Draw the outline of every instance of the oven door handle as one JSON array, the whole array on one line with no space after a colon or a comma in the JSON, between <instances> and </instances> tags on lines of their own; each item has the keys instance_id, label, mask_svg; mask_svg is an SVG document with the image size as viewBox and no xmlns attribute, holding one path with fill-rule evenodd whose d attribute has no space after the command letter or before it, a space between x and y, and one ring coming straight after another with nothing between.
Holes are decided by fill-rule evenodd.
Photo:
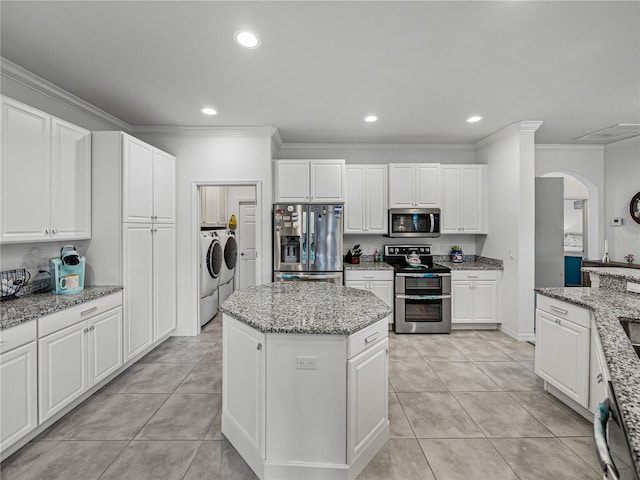
<instances>
[{"instance_id":1,"label":"oven door handle","mask_svg":"<svg viewBox=\"0 0 640 480\"><path fill-rule=\"evenodd\" d=\"M610 455L606 437L606 426L609 419L610 413L609 399L608 398L599 404L594 414L593 433L598 459L602 469L604 476L607 480L619 480L619 475Z\"/></svg>"},{"instance_id":2,"label":"oven door handle","mask_svg":"<svg viewBox=\"0 0 640 480\"><path fill-rule=\"evenodd\" d=\"M397 293L396 298L400 299L417 300L431 300L448 299L452 299L451 295L410 295L398 294Z\"/></svg>"},{"instance_id":3,"label":"oven door handle","mask_svg":"<svg viewBox=\"0 0 640 480\"><path fill-rule=\"evenodd\" d=\"M395 275L400 277L423 278L432 278L445 277L449 277L452 275L449 273L399 273Z\"/></svg>"}]
</instances>

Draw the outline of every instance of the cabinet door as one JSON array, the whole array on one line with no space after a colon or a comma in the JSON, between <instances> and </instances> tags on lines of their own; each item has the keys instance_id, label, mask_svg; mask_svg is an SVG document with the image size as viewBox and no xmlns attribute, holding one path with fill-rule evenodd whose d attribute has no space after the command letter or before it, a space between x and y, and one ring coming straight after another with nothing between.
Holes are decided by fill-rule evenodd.
<instances>
[{"instance_id":1,"label":"cabinet door","mask_svg":"<svg viewBox=\"0 0 640 480\"><path fill-rule=\"evenodd\" d=\"M345 229L344 233L365 233L366 229L365 220L366 199L365 194L365 175L366 167L363 165L350 165L346 167L346 191L345 214Z\"/></svg>"},{"instance_id":2,"label":"cabinet door","mask_svg":"<svg viewBox=\"0 0 640 480\"><path fill-rule=\"evenodd\" d=\"M440 205L439 184L439 164L417 164L416 169L416 191L415 200L417 204L416 207L436 207Z\"/></svg>"},{"instance_id":3,"label":"cabinet door","mask_svg":"<svg viewBox=\"0 0 640 480\"><path fill-rule=\"evenodd\" d=\"M153 147L141 141L127 135L123 133L123 222L151 222L153 218L153 203L154 199L153 192Z\"/></svg>"},{"instance_id":4,"label":"cabinet door","mask_svg":"<svg viewBox=\"0 0 640 480\"><path fill-rule=\"evenodd\" d=\"M348 386L347 397L347 463L351 463L388 424L388 339L385 338L369 349L349 360L347 378Z\"/></svg>"},{"instance_id":5,"label":"cabinet door","mask_svg":"<svg viewBox=\"0 0 640 480\"><path fill-rule=\"evenodd\" d=\"M379 298L386 303L389 307L394 308L394 285L393 281L371 281L371 291ZM393 323L394 319L393 313L388 316L388 323Z\"/></svg>"},{"instance_id":6,"label":"cabinet door","mask_svg":"<svg viewBox=\"0 0 640 480\"><path fill-rule=\"evenodd\" d=\"M37 351L37 346L35 341L0 355L0 451L4 451L12 444L37 426L38 422L37 413L37 367L36 363Z\"/></svg>"},{"instance_id":7,"label":"cabinet door","mask_svg":"<svg viewBox=\"0 0 640 480\"><path fill-rule=\"evenodd\" d=\"M275 176L276 180L275 185L274 202L279 203L293 203L308 202L310 197L309 190L309 181L310 175L309 164L309 160L279 160L275 162Z\"/></svg>"},{"instance_id":8,"label":"cabinet door","mask_svg":"<svg viewBox=\"0 0 640 480\"><path fill-rule=\"evenodd\" d=\"M596 326L594 322L592 322L590 346L590 361L589 384L589 410L594 414L600 402L608 397L607 383L610 379L607 366Z\"/></svg>"},{"instance_id":9,"label":"cabinet door","mask_svg":"<svg viewBox=\"0 0 640 480\"><path fill-rule=\"evenodd\" d=\"M329 203L344 202L344 182L345 160L310 160L310 201L317 203Z\"/></svg>"},{"instance_id":10,"label":"cabinet door","mask_svg":"<svg viewBox=\"0 0 640 480\"><path fill-rule=\"evenodd\" d=\"M83 321L59 331L38 339L39 410L39 421L43 422L79 396L88 389L87 351L88 343L88 333L87 322Z\"/></svg>"},{"instance_id":11,"label":"cabinet door","mask_svg":"<svg viewBox=\"0 0 640 480\"><path fill-rule=\"evenodd\" d=\"M366 225L366 233L384 234L388 234L388 170L386 165L368 165L365 171L365 187L366 195L365 199Z\"/></svg>"},{"instance_id":12,"label":"cabinet door","mask_svg":"<svg viewBox=\"0 0 640 480\"><path fill-rule=\"evenodd\" d=\"M95 385L117 370L123 363L122 332L122 307L117 307L94 317L88 320L89 336L89 356L88 360L89 378L89 387Z\"/></svg>"},{"instance_id":13,"label":"cabinet door","mask_svg":"<svg viewBox=\"0 0 640 480\"><path fill-rule=\"evenodd\" d=\"M582 406L588 409L589 367L589 348L590 342L589 329L549 314L540 310L536 310L536 338L535 361L535 373Z\"/></svg>"},{"instance_id":14,"label":"cabinet door","mask_svg":"<svg viewBox=\"0 0 640 480\"><path fill-rule=\"evenodd\" d=\"M175 182L175 157L168 154L157 149L153 149L153 208L154 222L165 223L175 223L176 187Z\"/></svg>"},{"instance_id":15,"label":"cabinet door","mask_svg":"<svg viewBox=\"0 0 640 480\"><path fill-rule=\"evenodd\" d=\"M153 283L154 291L153 295L154 301L154 342L175 329L176 323L176 249L175 226L171 224L156 224L154 228L153 241Z\"/></svg>"},{"instance_id":16,"label":"cabinet door","mask_svg":"<svg viewBox=\"0 0 640 480\"><path fill-rule=\"evenodd\" d=\"M464 233L484 233L485 218L484 195L484 172L486 167L478 165L469 165L460 167L460 212L461 220L460 225Z\"/></svg>"},{"instance_id":17,"label":"cabinet door","mask_svg":"<svg viewBox=\"0 0 640 480\"><path fill-rule=\"evenodd\" d=\"M244 433L244 438L261 458L265 458L265 376L266 361L265 335L225 315L223 319L223 337L225 341L223 352L223 410L223 429L225 422L231 422L234 428ZM233 378L234 382L228 383L224 382L228 378Z\"/></svg>"},{"instance_id":18,"label":"cabinet door","mask_svg":"<svg viewBox=\"0 0 640 480\"><path fill-rule=\"evenodd\" d=\"M51 184L51 228L54 240L87 239L91 237L91 132L58 119L52 118Z\"/></svg>"},{"instance_id":19,"label":"cabinet door","mask_svg":"<svg viewBox=\"0 0 640 480\"><path fill-rule=\"evenodd\" d=\"M414 199L416 181L415 168L415 164L389 164L389 208L410 208L415 206L415 197Z\"/></svg>"},{"instance_id":20,"label":"cabinet door","mask_svg":"<svg viewBox=\"0 0 640 480\"><path fill-rule=\"evenodd\" d=\"M3 243L29 242L49 240L50 223L50 194L51 188L50 165L50 151L51 141L50 116L42 112L6 98L1 98L2 113L1 130L0 178L1 183L0 192L1 207L0 239Z\"/></svg>"},{"instance_id":21,"label":"cabinet door","mask_svg":"<svg viewBox=\"0 0 640 480\"><path fill-rule=\"evenodd\" d=\"M441 233L460 233L461 227L460 200L459 175L459 166L441 165L441 186L442 190L441 219Z\"/></svg>"},{"instance_id":22,"label":"cabinet door","mask_svg":"<svg viewBox=\"0 0 640 480\"><path fill-rule=\"evenodd\" d=\"M473 298L472 281L452 281L452 323L470 323L473 319Z\"/></svg>"},{"instance_id":23,"label":"cabinet door","mask_svg":"<svg viewBox=\"0 0 640 480\"><path fill-rule=\"evenodd\" d=\"M124 304L124 348L125 362L136 356L153 342L153 283L153 253L152 230L151 224L124 224L123 233L123 262Z\"/></svg>"},{"instance_id":24,"label":"cabinet door","mask_svg":"<svg viewBox=\"0 0 640 480\"><path fill-rule=\"evenodd\" d=\"M480 323L493 323L497 322L497 317L496 313L497 305L497 291L496 282L490 281L473 281L473 321Z\"/></svg>"}]
</instances>

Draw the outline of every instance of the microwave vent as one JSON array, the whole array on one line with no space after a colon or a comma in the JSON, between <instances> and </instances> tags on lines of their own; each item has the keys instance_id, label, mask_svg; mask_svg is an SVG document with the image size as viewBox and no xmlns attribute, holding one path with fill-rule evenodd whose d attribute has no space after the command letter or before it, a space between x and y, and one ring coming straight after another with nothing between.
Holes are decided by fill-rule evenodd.
<instances>
[{"instance_id":1,"label":"microwave vent","mask_svg":"<svg viewBox=\"0 0 640 480\"><path fill-rule=\"evenodd\" d=\"M602 129L582 136L574 139L578 141L586 141L595 142L603 144L607 144L640 135L640 124L624 124L620 124L612 125Z\"/></svg>"}]
</instances>

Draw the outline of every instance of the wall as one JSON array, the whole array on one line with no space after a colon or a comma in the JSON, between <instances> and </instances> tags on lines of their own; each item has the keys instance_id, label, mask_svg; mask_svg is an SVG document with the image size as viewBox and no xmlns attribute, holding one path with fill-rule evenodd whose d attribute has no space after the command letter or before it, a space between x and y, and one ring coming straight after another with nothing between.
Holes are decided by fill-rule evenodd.
<instances>
[{"instance_id":1,"label":"wall","mask_svg":"<svg viewBox=\"0 0 640 480\"><path fill-rule=\"evenodd\" d=\"M259 270L257 281L261 283L271 281L271 206L272 202L271 167L271 137L273 130L269 128L257 128L232 131L202 131L198 134L167 131L136 133L137 137L177 157L176 180L177 223L177 253L178 317L177 335L195 335L198 329L197 310L199 302L198 285L198 253L197 221L199 202L197 185L208 184L232 184L241 185L258 184L258 206L260 213L262 232L259 238L261 242L257 261Z\"/></svg>"},{"instance_id":2,"label":"wall","mask_svg":"<svg viewBox=\"0 0 640 480\"><path fill-rule=\"evenodd\" d=\"M586 185L589 193L589 197L587 254L589 259L600 259L603 251L603 240L605 201L604 148L600 145L535 145L535 176L541 176L554 172L558 172L568 174L576 178Z\"/></svg>"},{"instance_id":3,"label":"wall","mask_svg":"<svg viewBox=\"0 0 640 480\"><path fill-rule=\"evenodd\" d=\"M488 183L491 187L488 192L489 224L487 237L478 237L476 251L481 255L504 260L504 266L501 296L501 307L502 329L510 335L521 340L530 340L534 338L534 197L534 132L542 122L519 122L479 142L476 149L477 161L488 165Z\"/></svg>"},{"instance_id":4,"label":"wall","mask_svg":"<svg viewBox=\"0 0 640 480\"><path fill-rule=\"evenodd\" d=\"M640 262L640 224L635 223L630 217L629 206L632 197L640 191L640 136L630 139L607 145L604 150L605 167L604 169L606 198L605 203L605 223L604 236L609 242L609 255L612 261L624 262L624 256L629 253L634 253L636 264ZM615 217L623 217L623 226L611 227L611 219Z\"/></svg>"}]
</instances>

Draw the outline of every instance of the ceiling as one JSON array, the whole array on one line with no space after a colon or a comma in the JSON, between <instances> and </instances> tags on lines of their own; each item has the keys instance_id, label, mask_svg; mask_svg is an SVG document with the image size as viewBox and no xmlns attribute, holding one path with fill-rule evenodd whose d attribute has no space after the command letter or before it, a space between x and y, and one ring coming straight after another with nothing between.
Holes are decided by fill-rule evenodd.
<instances>
[{"instance_id":1,"label":"ceiling","mask_svg":"<svg viewBox=\"0 0 640 480\"><path fill-rule=\"evenodd\" d=\"M276 126L285 143L472 143L520 120L543 120L536 136L536 143L578 143L575 138L616 123L640 123L640 2L487 2L319 1L315 2L113 1L0 1L2 56L128 123L137 126ZM244 50L234 42L233 33L242 27L256 31L262 40L259 49ZM199 110L206 105L216 108L218 115L206 118ZM483 115L483 121L470 125L464 119L473 114ZM376 123L364 123L363 117L373 112L380 117Z\"/></svg>"}]
</instances>

